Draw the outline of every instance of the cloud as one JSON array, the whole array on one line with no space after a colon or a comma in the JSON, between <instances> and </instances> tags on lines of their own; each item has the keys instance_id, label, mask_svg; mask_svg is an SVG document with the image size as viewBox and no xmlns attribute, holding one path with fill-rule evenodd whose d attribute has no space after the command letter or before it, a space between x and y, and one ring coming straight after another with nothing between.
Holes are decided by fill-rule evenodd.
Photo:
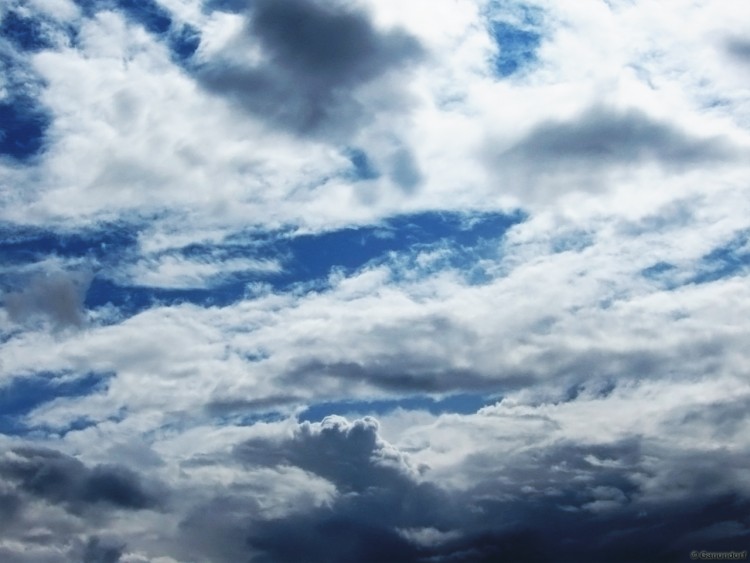
<instances>
[{"instance_id":1,"label":"cloud","mask_svg":"<svg viewBox=\"0 0 750 563\"><path fill-rule=\"evenodd\" d=\"M109 545L104 543L97 537L91 537L87 542L83 556L82 563L116 563L120 561L124 550L124 546L116 545Z\"/></svg>"},{"instance_id":2,"label":"cloud","mask_svg":"<svg viewBox=\"0 0 750 563\"><path fill-rule=\"evenodd\" d=\"M350 133L364 120L369 120L372 111L360 96L362 87L391 71L400 70L420 56L422 49L415 38L400 30L382 31L376 29L365 12L332 2L322 2L310 0L287 0L276 2L266 0L245 5L248 18L239 38L218 55L202 62L197 69L198 80L210 91L227 97L244 109L279 126L299 134L333 134ZM247 56L253 47L253 40L258 42L262 52L262 62L252 65ZM379 105L395 94L381 91ZM410 184L413 174L404 172L409 179ZM241 8L233 3L232 8Z\"/></svg>"},{"instance_id":3,"label":"cloud","mask_svg":"<svg viewBox=\"0 0 750 563\"><path fill-rule=\"evenodd\" d=\"M526 561L558 559L584 561L655 561L684 556L699 538L711 549L723 548L750 533L744 514L750 501L739 471L747 456L716 449L710 458L704 450L685 451L646 436L599 442L554 439L562 427L530 447L527 430L534 419L533 410L512 418L446 415L420 427L437 441L426 449L447 447L454 453L452 474L460 473L465 480L458 488L443 482L440 467L415 470L414 459L379 437L378 425L372 417L353 421L331 416L320 423L300 423L289 433L254 438L239 445L232 454L247 467L298 467L334 482L338 493L331 502L269 518L259 517L256 509L218 497L213 508L222 524L213 530L209 543L235 545L216 560L228 560L240 553L243 542L258 561L349 561L353 559L368 561L488 561L507 556ZM463 427L467 437L476 432L494 432L507 424L508 441L487 442L480 436L457 442L450 429ZM735 522L721 534L706 530L718 521ZM196 515L184 523L186 533L204 524ZM454 457L461 444L470 446L472 454L464 458Z\"/></svg>"},{"instance_id":4,"label":"cloud","mask_svg":"<svg viewBox=\"0 0 750 563\"><path fill-rule=\"evenodd\" d=\"M588 108L571 118L542 120L510 147L497 147L497 141L490 141L485 150L485 162L494 176L503 179L503 189L520 194L525 201L538 204L553 201L571 191L584 190L602 193L610 189L617 175L645 173L655 165L665 173L684 174L693 170L710 168L729 163L742 153L728 138L720 136L698 136L687 132L668 122L655 119L637 108L623 109L598 105Z\"/></svg>"},{"instance_id":5,"label":"cloud","mask_svg":"<svg viewBox=\"0 0 750 563\"><path fill-rule=\"evenodd\" d=\"M38 274L32 277L27 287L20 290L10 291L3 295L3 304L11 320L18 323L34 322L39 319L49 320L55 327L62 328L71 326L81 327L85 322L84 309L84 301L86 293L92 278L88 272L73 272L57 271Z\"/></svg>"},{"instance_id":6,"label":"cloud","mask_svg":"<svg viewBox=\"0 0 750 563\"><path fill-rule=\"evenodd\" d=\"M728 41L726 46L728 53L740 61L746 63L750 60L750 42L749 42L736 38Z\"/></svg>"},{"instance_id":7,"label":"cloud","mask_svg":"<svg viewBox=\"0 0 750 563\"><path fill-rule=\"evenodd\" d=\"M377 421L371 417L351 422L339 417L327 417L320 423L302 423L292 440L280 443L277 447L262 440L250 440L241 445L236 452L238 458L249 464L272 464L289 463L332 481L341 492L361 492L371 487L391 487L400 481L408 481L414 469L409 467L407 460L401 454L379 438Z\"/></svg>"},{"instance_id":8,"label":"cloud","mask_svg":"<svg viewBox=\"0 0 750 563\"><path fill-rule=\"evenodd\" d=\"M246 441L235 449L235 457L246 465L295 466L329 480L336 486L337 496L333 503L306 511L295 511L281 518L257 519L249 525L250 531L246 541L257 552L259 561L294 561L302 557L310 561L348 561L353 559L365 561L410 561L419 551L395 530L398 525L413 527L424 521L427 513L439 519L441 502L445 500L440 491L430 484L419 482L419 470L409 463L408 457L378 436L378 423L370 417L349 422L341 417L329 417L318 423L300 423L291 438L278 440L257 438ZM344 533L347 541L337 541Z\"/></svg>"},{"instance_id":9,"label":"cloud","mask_svg":"<svg viewBox=\"0 0 750 563\"><path fill-rule=\"evenodd\" d=\"M516 146L510 150L509 157L545 163L585 161L590 165L605 164L633 164L646 160L653 159L667 166L683 167L726 158L730 153L725 141L719 138L705 139L694 138L667 123L660 123L638 110L619 111L595 106L569 122L550 121L537 126Z\"/></svg>"},{"instance_id":10,"label":"cloud","mask_svg":"<svg viewBox=\"0 0 750 563\"><path fill-rule=\"evenodd\" d=\"M28 447L21 447L6 453L0 464L0 471L7 480L16 484L17 489L52 503L60 503L73 512L80 512L88 507L102 503L117 509L139 510L157 507L163 499L147 489L136 474L125 467L114 465L98 465L90 469L77 459L53 450Z\"/></svg>"},{"instance_id":11,"label":"cloud","mask_svg":"<svg viewBox=\"0 0 750 563\"><path fill-rule=\"evenodd\" d=\"M686 559L691 550L741 550L750 535L748 467L750 453L747 379L750 296L748 281L748 95L743 65L750 10L708 2L492 2L441 0L210 0L29 0L0 6L0 255L0 301L0 560L14 562L347 561L454 562L495 561L665 561Z\"/></svg>"},{"instance_id":12,"label":"cloud","mask_svg":"<svg viewBox=\"0 0 750 563\"><path fill-rule=\"evenodd\" d=\"M282 268L278 263L272 260L254 259L234 259L222 260L210 256L191 258L168 254L142 260L133 265L131 269L124 274L124 281L131 285L139 285L154 288L206 288L241 272L259 275L279 274Z\"/></svg>"}]
</instances>

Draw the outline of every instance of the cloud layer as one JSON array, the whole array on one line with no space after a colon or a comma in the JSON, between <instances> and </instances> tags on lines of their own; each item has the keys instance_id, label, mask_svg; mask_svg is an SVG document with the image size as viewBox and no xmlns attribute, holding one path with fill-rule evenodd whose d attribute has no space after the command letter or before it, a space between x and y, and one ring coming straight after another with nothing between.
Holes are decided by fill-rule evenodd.
<instances>
[{"instance_id":1,"label":"cloud layer","mask_svg":"<svg viewBox=\"0 0 750 563\"><path fill-rule=\"evenodd\" d=\"M747 183L750 115L747 32L750 10L725 2L630 2L318 0L13 0L0 7L0 560L12 562L181 563L290 562L689 561L691 552L746 552L750 535L750 432L748 379L750 211Z\"/></svg>"}]
</instances>

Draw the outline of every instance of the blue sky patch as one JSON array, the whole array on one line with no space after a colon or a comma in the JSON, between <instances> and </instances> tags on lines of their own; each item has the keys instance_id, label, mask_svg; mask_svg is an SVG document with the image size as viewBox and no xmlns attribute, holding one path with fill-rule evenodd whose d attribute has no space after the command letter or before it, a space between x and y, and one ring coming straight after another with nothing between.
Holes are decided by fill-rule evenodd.
<instances>
[{"instance_id":1,"label":"blue sky patch","mask_svg":"<svg viewBox=\"0 0 750 563\"><path fill-rule=\"evenodd\" d=\"M37 104L33 99L23 97L7 102L0 102L0 155L5 155L20 161L28 160L42 151L44 144L44 136L50 121L49 117Z\"/></svg>"},{"instance_id":2,"label":"blue sky patch","mask_svg":"<svg viewBox=\"0 0 750 563\"><path fill-rule=\"evenodd\" d=\"M44 23L39 19L34 17L19 15L16 11L12 11L7 12L0 23L0 35L12 43L18 49L24 51L35 52L52 47L52 45L44 30Z\"/></svg>"},{"instance_id":3,"label":"blue sky patch","mask_svg":"<svg viewBox=\"0 0 750 563\"><path fill-rule=\"evenodd\" d=\"M347 273L351 273L373 261L387 261L392 253L407 256L422 251L444 247L456 252L449 253L451 263L446 265L456 267L467 266L484 241L497 240L512 226L524 220L523 214L478 213L470 215L459 213L426 212L417 214L393 217L379 225L345 229L319 234L297 236L281 242L280 250L292 256L283 274L272 277L271 283L282 284L325 278L335 268ZM461 252L462 248L472 252Z\"/></svg>"},{"instance_id":4,"label":"blue sky patch","mask_svg":"<svg viewBox=\"0 0 750 563\"><path fill-rule=\"evenodd\" d=\"M137 231L126 225L105 224L95 229L84 230L75 232L58 232L31 227L27 228L10 225L0 225L0 254L4 262L17 264L32 263L51 255L66 258L87 258L103 263L114 262L120 260L124 252L131 250L137 242Z\"/></svg>"},{"instance_id":5,"label":"blue sky patch","mask_svg":"<svg viewBox=\"0 0 750 563\"><path fill-rule=\"evenodd\" d=\"M172 19L166 10L153 0L74 0L86 16L91 17L101 10L114 9L119 9L132 21L139 23L150 32L159 35L168 31L172 23Z\"/></svg>"},{"instance_id":6,"label":"blue sky patch","mask_svg":"<svg viewBox=\"0 0 750 563\"><path fill-rule=\"evenodd\" d=\"M699 272L689 281L693 283L706 283L747 272L750 262L750 240L748 231L743 231L736 236L726 245L714 249L703 257L699 265Z\"/></svg>"},{"instance_id":7,"label":"blue sky patch","mask_svg":"<svg viewBox=\"0 0 750 563\"><path fill-rule=\"evenodd\" d=\"M641 274L648 279L661 282L668 282L672 274L674 274L677 268L672 264L665 262L658 262L640 271Z\"/></svg>"},{"instance_id":8,"label":"blue sky patch","mask_svg":"<svg viewBox=\"0 0 750 563\"><path fill-rule=\"evenodd\" d=\"M65 376L70 374L60 374L41 373L31 376L15 377L10 383L0 389L0 434L19 434L24 433L26 427L22 419L35 409L46 403L58 398L84 396L101 390L105 387L110 375L89 374L73 379Z\"/></svg>"},{"instance_id":9,"label":"blue sky patch","mask_svg":"<svg viewBox=\"0 0 750 563\"><path fill-rule=\"evenodd\" d=\"M171 51L176 61L183 62L189 59L193 55L200 45L200 34L198 30L188 24L182 26L179 30L173 32L169 37L168 43Z\"/></svg>"},{"instance_id":10,"label":"blue sky patch","mask_svg":"<svg viewBox=\"0 0 750 563\"><path fill-rule=\"evenodd\" d=\"M64 233L34 229L13 229L9 226L0 226L0 255L7 264L32 265L51 256L80 263L82 267L90 267L95 273L83 303L88 309L110 304L118 308L123 315L129 316L154 306L192 303L204 306L225 306L242 299L248 294L248 283L265 282L278 291L290 291L298 284L316 284L323 290L329 285L328 277L333 270L349 275L370 263L389 263L397 257L399 262L395 275L401 270L423 275L445 268L455 268L462 271L472 283L480 283L486 279L479 264L482 257L498 250L499 241L509 228L526 219L523 214L426 212L394 217L379 224L320 233L299 235L282 231L238 234L227 238L220 246L195 244L183 248L176 254L183 259L215 263L240 258L281 262L281 272L251 270L222 273L199 287L152 287L138 285L137 281L127 285L113 272L140 258L137 252L138 230L136 225L116 224L78 232ZM428 266L417 264L419 253L438 251L439 258ZM11 279L6 276L0 277L0 285L12 290L24 281L19 277Z\"/></svg>"},{"instance_id":11,"label":"blue sky patch","mask_svg":"<svg viewBox=\"0 0 750 563\"><path fill-rule=\"evenodd\" d=\"M519 28L505 22L491 22L491 34L498 47L498 52L494 60L494 66L498 75L503 78L509 77L536 60L536 52L542 37L536 32Z\"/></svg>"},{"instance_id":12,"label":"blue sky patch","mask_svg":"<svg viewBox=\"0 0 750 563\"><path fill-rule=\"evenodd\" d=\"M123 315L130 316L155 306L172 306L187 303L197 304L203 306L226 306L243 298L246 292L247 281L238 281L221 284L217 287L207 288L186 289L156 288L136 286L123 286L102 277L96 277L92 282L86 295L85 304L86 308L94 308L111 304L118 308Z\"/></svg>"},{"instance_id":13,"label":"blue sky patch","mask_svg":"<svg viewBox=\"0 0 750 563\"><path fill-rule=\"evenodd\" d=\"M495 73L501 78L507 78L529 66L537 60L537 51L540 45L542 36L541 32L543 19L543 12L540 8L510 1L503 0L491 2L488 9L489 32L497 47L497 52L493 60Z\"/></svg>"},{"instance_id":14,"label":"blue sky patch","mask_svg":"<svg viewBox=\"0 0 750 563\"><path fill-rule=\"evenodd\" d=\"M104 9L119 9L130 21L141 25L149 32L165 41L171 52L175 63L185 63L194 54L200 43L200 31L188 24L176 25L169 11L153 0L74 0L88 17L92 17L98 11Z\"/></svg>"},{"instance_id":15,"label":"blue sky patch","mask_svg":"<svg viewBox=\"0 0 750 563\"><path fill-rule=\"evenodd\" d=\"M167 32L172 24L172 20L169 13L162 7L152 0L118 0L117 4L127 15L130 19L143 25L148 31L157 35L163 34Z\"/></svg>"},{"instance_id":16,"label":"blue sky patch","mask_svg":"<svg viewBox=\"0 0 750 563\"><path fill-rule=\"evenodd\" d=\"M51 117L45 107L38 101L39 93L44 86L43 82L25 58L5 49L0 55L0 75L7 97L0 99L0 156L10 157L21 162L30 160L43 150L45 133L51 121Z\"/></svg>"}]
</instances>

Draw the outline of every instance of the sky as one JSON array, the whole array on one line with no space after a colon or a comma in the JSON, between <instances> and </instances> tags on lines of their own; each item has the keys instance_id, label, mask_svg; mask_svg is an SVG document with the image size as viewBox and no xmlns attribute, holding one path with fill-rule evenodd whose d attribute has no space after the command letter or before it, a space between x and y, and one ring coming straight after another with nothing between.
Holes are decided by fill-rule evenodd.
<instances>
[{"instance_id":1,"label":"sky","mask_svg":"<svg viewBox=\"0 0 750 563\"><path fill-rule=\"evenodd\" d=\"M750 7L736 0L6 0L0 4L0 561L11 563L270 563L681 562L750 549Z\"/></svg>"}]
</instances>

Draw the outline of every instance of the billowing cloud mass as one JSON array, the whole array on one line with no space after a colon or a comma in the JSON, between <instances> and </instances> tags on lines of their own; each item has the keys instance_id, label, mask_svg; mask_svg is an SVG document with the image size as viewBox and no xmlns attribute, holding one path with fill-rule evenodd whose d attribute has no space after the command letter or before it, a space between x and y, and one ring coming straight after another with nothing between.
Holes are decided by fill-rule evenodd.
<instances>
[{"instance_id":1,"label":"billowing cloud mass","mask_svg":"<svg viewBox=\"0 0 750 563\"><path fill-rule=\"evenodd\" d=\"M0 5L0 560L15 563L278 563L671 562L747 558L750 547L750 322L750 73L750 9L728 1L378 0L10 0Z\"/></svg>"}]
</instances>

